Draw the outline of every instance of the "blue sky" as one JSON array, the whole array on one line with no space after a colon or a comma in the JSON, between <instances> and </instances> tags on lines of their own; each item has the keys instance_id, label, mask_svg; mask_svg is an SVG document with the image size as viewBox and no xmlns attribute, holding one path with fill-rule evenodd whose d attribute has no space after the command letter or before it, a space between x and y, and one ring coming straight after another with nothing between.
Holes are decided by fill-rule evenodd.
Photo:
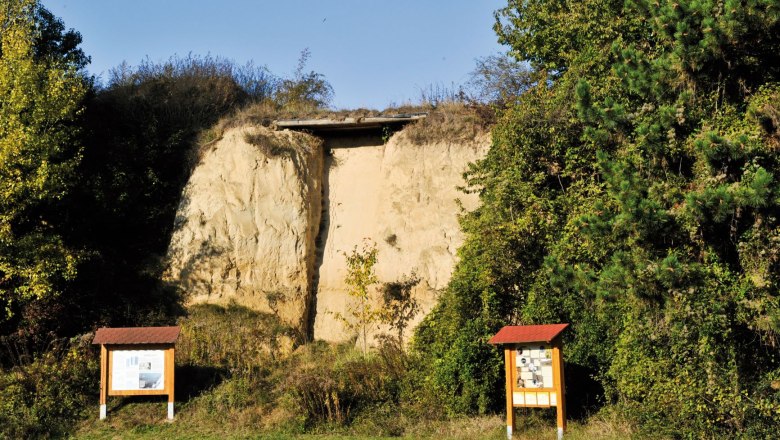
<instances>
[{"instance_id":1,"label":"blue sky","mask_svg":"<svg viewBox=\"0 0 780 440\"><path fill-rule=\"evenodd\" d=\"M164 60L175 54L185 56L189 53L224 57L243 64L249 61L266 66L277 75L291 75L302 49L308 48L311 53L308 68L324 75L334 88L334 108L384 108L389 105L418 100L421 90L432 84L448 86L465 82L474 66L474 59L503 51L493 31L493 11L505 5L505 0L279 0L275 1L225 0L198 1L172 0L95 1L83 0L43 0L44 5L83 36L82 49L93 58L88 71L106 78L108 70L125 61L134 66L147 56L154 61Z\"/></svg>"}]
</instances>

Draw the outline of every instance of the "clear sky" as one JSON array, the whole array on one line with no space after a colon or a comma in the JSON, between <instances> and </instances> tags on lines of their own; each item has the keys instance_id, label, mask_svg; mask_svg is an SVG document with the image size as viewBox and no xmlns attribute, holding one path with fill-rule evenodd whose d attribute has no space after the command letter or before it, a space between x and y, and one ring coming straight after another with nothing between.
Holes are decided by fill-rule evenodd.
<instances>
[{"instance_id":1,"label":"clear sky","mask_svg":"<svg viewBox=\"0 0 780 440\"><path fill-rule=\"evenodd\" d=\"M430 85L449 86L464 83L475 66L474 59L503 51L493 31L493 11L506 5L505 0L237 0L123 0L42 0L45 6L83 36L82 49L93 58L88 71L105 78L109 70L124 61L134 66L147 56L153 61L163 61L174 55L210 55L228 58L242 65L249 61L266 66L276 75L290 75L294 70L300 53L307 47L311 53L308 68L324 75L334 88L334 108L381 108L419 99L420 91Z\"/></svg>"}]
</instances>

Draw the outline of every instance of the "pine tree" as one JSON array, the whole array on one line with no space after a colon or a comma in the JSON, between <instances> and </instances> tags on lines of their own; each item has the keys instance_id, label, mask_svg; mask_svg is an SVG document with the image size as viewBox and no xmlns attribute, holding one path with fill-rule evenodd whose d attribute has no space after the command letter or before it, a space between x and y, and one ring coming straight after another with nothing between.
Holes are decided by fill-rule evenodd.
<instances>
[{"instance_id":1,"label":"pine tree","mask_svg":"<svg viewBox=\"0 0 780 440\"><path fill-rule=\"evenodd\" d=\"M693 437L723 435L771 436L778 428L780 357L776 356L780 326L780 222L780 188L777 181L780 86L780 3L773 1L538 1L512 1L498 15L498 37L537 69L538 83L501 116L489 155L470 170L472 189L479 191L483 206L464 217L462 225L467 235L449 290L418 332L418 340L437 360L431 379L457 411L475 411L501 404L501 355L488 349L484 341L502 325L547 322L572 322L565 344L569 367L587 374L567 380L569 408L584 404L578 384L595 378L604 390L600 401L614 403L642 427L660 435Z\"/></svg>"}]
</instances>

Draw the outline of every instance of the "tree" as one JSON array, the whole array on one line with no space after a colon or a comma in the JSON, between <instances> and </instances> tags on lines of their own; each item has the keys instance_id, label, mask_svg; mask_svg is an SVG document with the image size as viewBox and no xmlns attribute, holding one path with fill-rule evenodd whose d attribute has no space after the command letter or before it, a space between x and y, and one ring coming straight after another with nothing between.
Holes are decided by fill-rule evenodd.
<instances>
[{"instance_id":1,"label":"tree","mask_svg":"<svg viewBox=\"0 0 780 440\"><path fill-rule=\"evenodd\" d=\"M347 274L345 281L349 289L347 293L353 300L347 307L348 317L336 312L335 317L343 323L347 329L358 333L362 343L362 350L365 355L368 351L368 331L376 324L382 321L383 309L375 306L370 295L370 286L377 283L378 279L374 272L378 252L376 246L366 241L359 252L356 245L349 255L345 254L347 265Z\"/></svg>"},{"instance_id":2,"label":"tree","mask_svg":"<svg viewBox=\"0 0 780 440\"><path fill-rule=\"evenodd\" d=\"M620 81L613 92L593 99L590 81L581 81L578 87L579 115L585 126L584 142L603 145L606 139L618 139L616 151L598 155L605 190L592 211L578 218L580 237L594 243L612 243L604 260L578 264L559 257L553 267L569 273L588 272L584 287L622 309L612 330L617 336L606 377L613 385L612 394L629 413L652 429L664 428L671 434L714 432L725 434L748 431L759 437L778 428L771 412L780 410L780 404L765 384L780 371L777 357L767 354L777 346L778 302L773 256L758 263L756 255L774 255L780 248L770 243L778 225L777 185L774 175L779 158L772 147L773 129L760 121L770 119L780 77L775 50L780 42L780 13L775 2L662 2L660 6L642 1L626 3L626 12L646 18L650 39L612 47L618 58L612 69ZM674 372L669 375L653 374L658 369Z\"/></svg>"},{"instance_id":3,"label":"tree","mask_svg":"<svg viewBox=\"0 0 780 440\"><path fill-rule=\"evenodd\" d=\"M771 436L778 428L776 415L780 405L776 392L780 366L777 350L780 327L780 270L778 156L778 100L780 96L780 10L776 1L566 1L516 0L498 13L496 31L514 54L532 64L538 79L500 118L489 154L468 171L471 190L479 192L483 205L462 218L466 239L448 291L417 333L417 342L435 360L431 381L457 412L498 408L501 397L501 354L486 347L485 340L503 325L569 321L573 328L565 335L568 365L600 383L602 402L613 403L644 429L672 437L728 436L737 433L750 437Z\"/></svg>"},{"instance_id":4,"label":"tree","mask_svg":"<svg viewBox=\"0 0 780 440\"><path fill-rule=\"evenodd\" d=\"M491 103L503 107L528 89L531 85L532 78L531 71L526 63L519 61L508 53L500 53L476 59L476 68L470 74L468 85L475 99L480 102Z\"/></svg>"},{"instance_id":5,"label":"tree","mask_svg":"<svg viewBox=\"0 0 780 440\"><path fill-rule=\"evenodd\" d=\"M90 61L90 57L85 54L79 47L82 41L81 35L73 29L66 29L62 20L56 17L38 2L34 8L34 19L36 36L34 48L34 53L37 61L58 60L74 67L78 70L83 69Z\"/></svg>"},{"instance_id":6,"label":"tree","mask_svg":"<svg viewBox=\"0 0 780 440\"><path fill-rule=\"evenodd\" d=\"M83 59L71 57L71 43L78 39L72 33L68 39L69 43L59 52L51 50L49 43L43 43L45 36L52 42L51 35L42 33L42 29L51 30L47 25L39 26L36 20L43 10L36 0L7 0L0 6L0 299L4 307L0 317L6 320L21 303L55 296L62 292L65 282L75 276L78 253L66 246L57 230L58 219L52 208L67 193L79 155L76 122L82 110L81 103L87 89L85 79L79 72Z\"/></svg>"},{"instance_id":7,"label":"tree","mask_svg":"<svg viewBox=\"0 0 780 440\"><path fill-rule=\"evenodd\" d=\"M310 111L327 107L332 99L333 91L332 87L322 74L312 71L306 72L306 66L311 55L309 49L305 49L301 52L295 72L291 78L284 78L280 82L274 98L277 104L284 109L294 112Z\"/></svg>"}]
</instances>

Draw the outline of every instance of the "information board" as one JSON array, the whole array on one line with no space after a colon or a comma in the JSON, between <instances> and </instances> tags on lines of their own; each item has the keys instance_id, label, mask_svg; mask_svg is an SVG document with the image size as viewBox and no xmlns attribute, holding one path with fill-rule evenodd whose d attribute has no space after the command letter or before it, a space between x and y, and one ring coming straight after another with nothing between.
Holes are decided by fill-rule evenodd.
<instances>
[{"instance_id":1,"label":"information board","mask_svg":"<svg viewBox=\"0 0 780 440\"><path fill-rule=\"evenodd\" d=\"M118 391L141 390L163 390L165 386L165 350L112 350L111 389Z\"/></svg>"},{"instance_id":2,"label":"information board","mask_svg":"<svg viewBox=\"0 0 780 440\"><path fill-rule=\"evenodd\" d=\"M517 347L515 352L516 356L515 362L516 372L515 379L516 377L515 387L520 389L527 388L554 388L553 371L552 348L547 345L521 345Z\"/></svg>"},{"instance_id":3,"label":"information board","mask_svg":"<svg viewBox=\"0 0 780 440\"><path fill-rule=\"evenodd\" d=\"M489 343L503 346L504 355L507 428L507 439L512 439L515 422L515 407L536 408L546 408L555 407L558 439L561 440L566 427L565 404L565 392L561 332L570 325L566 323L513 326L515 325L504 326L490 339Z\"/></svg>"}]
</instances>

